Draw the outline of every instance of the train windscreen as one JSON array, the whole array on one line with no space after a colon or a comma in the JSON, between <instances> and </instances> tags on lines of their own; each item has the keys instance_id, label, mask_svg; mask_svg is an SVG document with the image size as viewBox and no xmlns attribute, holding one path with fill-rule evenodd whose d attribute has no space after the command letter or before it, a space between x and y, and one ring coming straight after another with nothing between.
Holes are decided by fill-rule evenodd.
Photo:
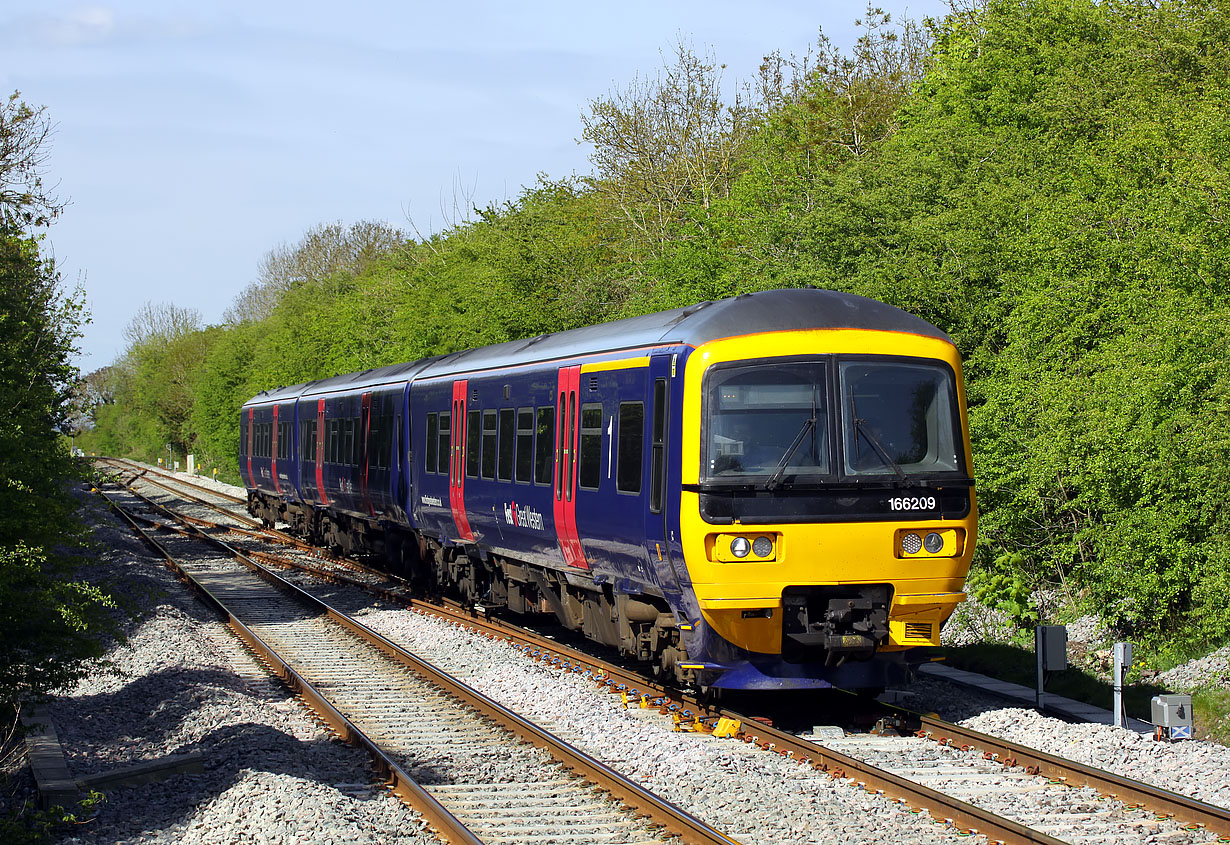
<instances>
[{"instance_id":1,"label":"train windscreen","mask_svg":"<svg viewBox=\"0 0 1230 845\"><path fill-rule=\"evenodd\" d=\"M946 368L922 363L876 362L860 361L843 361L839 366L839 387L842 405L843 473L849 476L894 474L900 476L955 472L961 469L960 441L956 428L956 399L953 376Z\"/></svg>"},{"instance_id":2,"label":"train windscreen","mask_svg":"<svg viewBox=\"0 0 1230 845\"><path fill-rule=\"evenodd\" d=\"M831 474L828 414L827 366L825 362L808 362L727 367L711 373L708 385L706 439L707 446L706 475L711 479L736 481L749 476L822 476Z\"/></svg>"}]
</instances>

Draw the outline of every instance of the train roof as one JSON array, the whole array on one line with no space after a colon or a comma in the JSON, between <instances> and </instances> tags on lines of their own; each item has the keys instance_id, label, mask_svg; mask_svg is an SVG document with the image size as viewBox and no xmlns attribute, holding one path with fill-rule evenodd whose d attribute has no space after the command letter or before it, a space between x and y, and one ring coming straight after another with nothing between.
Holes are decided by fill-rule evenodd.
<instances>
[{"instance_id":1,"label":"train roof","mask_svg":"<svg viewBox=\"0 0 1230 845\"><path fill-rule=\"evenodd\" d=\"M829 329L854 329L905 332L952 342L944 332L917 316L881 302L852 294L812 288L766 290L685 307L433 357L262 392L244 404L258 404L407 381L416 378L431 378L592 354L676 344L695 346L722 338L778 331Z\"/></svg>"},{"instance_id":2,"label":"train roof","mask_svg":"<svg viewBox=\"0 0 1230 845\"><path fill-rule=\"evenodd\" d=\"M812 288L769 290L611 322L473 349L444 356L424 367L416 377L429 378L590 354L677 344L696 346L716 339L777 331L827 329L855 329L906 332L951 341L944 332L922 319L885 303L851 294Z\"/></svg>"}]
</instances>

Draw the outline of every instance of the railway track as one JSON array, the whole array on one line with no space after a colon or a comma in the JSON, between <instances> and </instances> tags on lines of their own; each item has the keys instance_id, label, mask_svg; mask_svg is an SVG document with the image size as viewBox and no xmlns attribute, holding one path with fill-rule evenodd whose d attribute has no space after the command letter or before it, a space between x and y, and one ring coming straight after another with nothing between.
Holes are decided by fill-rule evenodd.
<instances>
[{"instance_id":1,"label":"railway track","mask_svg":"<svg viewBox=\"0 0 1230 845\"><path fill-rule=\"evenodd\" d=\"M929 717L893 710L881 724L881 733L917 733L909 736L834 735L797 736L749 721L738 714L711 709L677 691L658 687L635 673L562 648L558 643L497 620L478 619L472 610L413 602L415 609L517 644L522 653L570 673L583 673L607 690L630 698L634 707L644 700L690 729L708 730L721 717L743 723L736 737L764 751L783 755L836 776L852 777L871 791L882 792L968 830L978 830L993 840L1009 842L1108 842L1113 841L1230 842L1230 815L1224 810L1141 783L1015 745ZM325 576L370 590L374 587L336 569ZM383 597L406 600L386 590ZM278 565L295 565L283 558Z\"/></svg>"},{"instance_id":2,"label":"railway track","mask_svg":"<svg viewBox=\"0 0 1230 845\"><path fill-rule=\"evenodd\" d=\"M187 580L229 618L232 628L346 740L369 749L394 791L422 813L448 841L458 843L552 842L567 843L732 843L728 838L593 759L277 577L232 549L232 556L246 565L199 554L199 548L173 549L187 538L156 542L134 519L132 525Z\"/></svg>"}]
</instances>

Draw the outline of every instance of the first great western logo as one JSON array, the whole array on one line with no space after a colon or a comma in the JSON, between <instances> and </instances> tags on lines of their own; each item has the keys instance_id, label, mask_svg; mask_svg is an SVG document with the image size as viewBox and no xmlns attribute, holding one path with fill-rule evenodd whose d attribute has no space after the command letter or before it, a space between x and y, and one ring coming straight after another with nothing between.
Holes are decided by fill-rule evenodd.
<instances>
[{"instance_id":1,"label":"first great western logo","mask_svg":"<svg viewBox=\"0 0 1230 845\"><path fill-rule=\"evenodd\" d=\"M514 502L504 505L504 517L507 524L517 527L540 531L544 530L544 524L542 514L529 506L519 506Z\"/></svg>"}]
</instances>

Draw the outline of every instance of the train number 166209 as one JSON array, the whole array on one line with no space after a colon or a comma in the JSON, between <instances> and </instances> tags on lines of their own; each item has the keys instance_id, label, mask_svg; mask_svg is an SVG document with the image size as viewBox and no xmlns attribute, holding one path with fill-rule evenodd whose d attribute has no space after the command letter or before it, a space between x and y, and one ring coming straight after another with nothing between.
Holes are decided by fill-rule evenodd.
<instances>
[{"instance_id":1,"label":"train number 166209","mask_svg":"<svg viewBox=\"0 0 1230 845\"><path fill-rule=\"evenodd\" d=\"M890 510L895 511L930 510L935 510L937 506L937 502L935 496L927 496L923 497L893 497L889 499Z\"/></svg>"}]
</instances>

